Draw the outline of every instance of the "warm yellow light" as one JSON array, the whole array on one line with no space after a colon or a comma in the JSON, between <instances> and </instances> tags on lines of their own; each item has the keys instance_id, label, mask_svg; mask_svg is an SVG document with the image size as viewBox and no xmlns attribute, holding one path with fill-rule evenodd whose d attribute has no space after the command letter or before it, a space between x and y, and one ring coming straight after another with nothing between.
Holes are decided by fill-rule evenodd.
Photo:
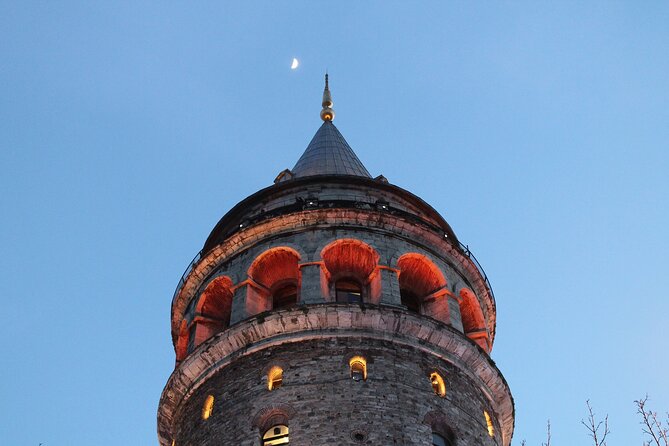
<instances>
[{"instance_id":1,"label":"warm yellow light","mask_svg":"<svg viewBox=\"0 0 669 446\"><path fill-rule=\"evenodd\" d=\"M272 446L285 444L289 444L289 430L288 426L284 425L276 425L271 428L264 433L263 438L262 446Z\"/></svg>"},{"instance_id":2,"label":"warm yellow light","mask_svg":"<svg viewBox=\"0 0 669 446\"><path fill-rule=\"evenodd\" d=\"M202 418L203 420L207 420L211 415L213 410L214 401L214 397L212 395L208 395L204 403L202 411Z\"/></svg>"},{"instance_id":3,"label":"warm yellow light","mask_svg":"<svg viewBox=\"0 0 669 446\"><path fill-rule=\"evenodd\" d=\"M367 379L367 368L366 366L367 362L365 358L361 356L355 356L350 359L349 364L350 366L351 376L354 380L359 381L360 379L365 380Z\"/></svg>"},{"instance_id":4,"label":"warm yellow light","mask_svg":"<svg viewBox=\"0 0 669 446\"><path fill-rule=\"evenodd\" d=\"M494 437L494 429L491 418L487 411L484 411L484 414L486 421L489 437Z\"/></svg>"},{"instance_id":5,"label":"warm yellow light","mask_svg":"<svg viewBox=\"0 0 669 446\"><path fill-rule=\"evenodd\" d=\"M268 376L268 390L272 391L282 386L282 380L283 372L282 368L277 366L273 366L268 373L267 378Z\"/></svg>"},{"instance_id":6,"label":"warm yellow light","mask_svg":"<svg viewBox=\"0 0 669 446\"><path fill-rule=\"evenodd\" d=\"M445 383L443 379L440 374L435 371L430 376L430 380L434 393L440 397L445 397L446 393L446 388Z\"/></svg>"}]
</instances>

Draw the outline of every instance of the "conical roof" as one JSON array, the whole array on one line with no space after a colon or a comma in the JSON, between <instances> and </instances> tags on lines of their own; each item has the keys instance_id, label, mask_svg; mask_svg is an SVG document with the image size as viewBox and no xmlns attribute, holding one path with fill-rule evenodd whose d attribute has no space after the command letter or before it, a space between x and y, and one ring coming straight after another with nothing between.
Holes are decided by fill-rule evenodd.
<instances>
[{"instance_id":1,"label":"conical roof","mask_svg":"<svg viewBox=\"0 0 669 446\"><path fill-rule=\"evenodd\" d=\"M313 137L307 148L291 171L293 178L317 175L351 175L371 178L371 176L339 131L330 120L326 120Z\"/></svg>"}]
</instances>

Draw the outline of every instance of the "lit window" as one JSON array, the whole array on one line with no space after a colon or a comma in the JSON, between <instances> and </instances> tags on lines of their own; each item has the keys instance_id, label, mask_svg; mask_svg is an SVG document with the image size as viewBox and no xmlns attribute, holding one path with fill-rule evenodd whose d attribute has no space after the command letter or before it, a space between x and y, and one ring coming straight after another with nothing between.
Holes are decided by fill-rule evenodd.
<instances>
[{"instance_id":1,"label":"lit window","mask_svg":"<svg viewBox=\"0 0 669 446\"><path fill-rule=\"evenodd\" d=\"M433 372L430 376L430 380L434 393L440 397L444 397L446 394L446 388L445 383L443 379L439 373Z\"/></svg>"},{"instance_id":2,"label":"lit window","mask_svg":"<svg viewBox=\"0 0 669 446\"><path fill-rule=\"evenodd\" d=\"M435 446L452 446L452 442L446 438L438 434L434 433L433 433L432 437L433 437L432 441L432 445Z\"/></svg>"},{"instance_id":3,"label":"lit window","mask_svg":"<svg viewBox=\"0 0 669 446\"><path fill-rule=\"evenodd\" d=\"M285 308L293 306L297 304L297 288L296 284L292 283L284 286L278 289L273 293L272 300L272 308L275 309Z\"/></svg>"},{"instance_id":4,"label":"lit window","mask_svg":"<svg viewBox=\"0 0 669 446\"><path fill-rule=\"evenodd\" d=\"M338 280L335 285L335 295L337 303L362 303L362 288L357 281L348 278Z\"/></svg>"},{"instance_id":5,"label":"lit window","mask_svg":"<svg viewBox=\"0 0 669 446\"><path fill-rule=\"evenodd\" d=\"M214 401L214 397L211 395L207 396L207 397L203 406L202 413L202 418L203 420L207 420L211 415L213 410Z\"/></svg>"},{"instance_id":6,"label":"lit window","mask_svg":"<svg viewBox=\"0 0 669 446\"><path fill-rule=\"evenodd\" d=\"M355 381L367 380L367 373L366 360L361 356L355 356L350 359L349 363L350 367L351 378Z\"/></svg>"},{"instance_id":7,"label":"lit window","mask_svg":"<svg viewBox=\"0 0 669 446\"><path fill-rule=\"evenodd\" d=\"M268 389L271 391L281 387L282 383L283 373L283 369L277 366L273 366L268 373ZM268 443L271 444L282 444L280 443Z\"/></svg>"},{"instance_id":8,"label":"lit window","mask_svg":"<svg viewBox=\"0 0 669 446\"><path fill-rule=\"evenodd\" d=\"M289 444L289 430L288 426L284 425L276 425L267 430L264 434L262 438L262 442L263 446L269 446Z\"/></svg>"},{"instance_id":9,"label":"lit window","mask_svg":"<svg viewBox=\"0 0 669 446\"><path fill-rule=\"evenodd\" d=\"M493 426L491 418L487 411L484 411L484 414L486 421L488 433L490 437L494 437L494 426Z\"/></svg>"}]
</instances>

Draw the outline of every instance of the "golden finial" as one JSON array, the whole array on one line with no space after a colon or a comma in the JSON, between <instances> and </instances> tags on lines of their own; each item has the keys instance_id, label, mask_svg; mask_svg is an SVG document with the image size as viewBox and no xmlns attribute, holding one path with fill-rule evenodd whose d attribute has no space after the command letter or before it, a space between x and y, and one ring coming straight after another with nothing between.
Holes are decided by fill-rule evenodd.
<instances>
[{"instance_id":1,"label":"golden finial","mask_svg":"<svg viewBox=\"0 0 669 446\"><path fill-rule=\"evenodd\" d=\"M320 116L323 121L331 121L334 119L335 113L333 109L332 110L333 103L329 89L328 75L326 71L325 78L325 88L324 88L322 104L323 108L320 113Z\"/></svg>"}]
</instances>

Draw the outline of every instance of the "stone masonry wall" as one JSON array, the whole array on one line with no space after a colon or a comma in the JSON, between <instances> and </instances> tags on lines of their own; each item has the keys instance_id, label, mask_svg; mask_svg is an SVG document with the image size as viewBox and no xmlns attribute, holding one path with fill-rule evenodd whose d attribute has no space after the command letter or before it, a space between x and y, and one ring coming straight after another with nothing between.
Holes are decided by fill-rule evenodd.
<instances>
[{"instance_id":1,"label":"stone masonry wall","mask_svg":"<svg viewBox=\"0 0 669 446\"><path fill-rule=\"evenodd\" d=\"M175 446L212 446L226 445L259 446L261 433L256 423L261 422L263 410L277 408L289 414L290 445L305 446L326 444L333 445L386 445L431 446L432 427L425 423L427 414L438 415L453 430L456 446L485 446L502 444L497 421L489 403L482 392L454 365L412 347L361 337L325 339L279 345L237 359L211 377L191 395L174 420ZM358 382L350 378L348 359L356 353L367 358L368 380ZM283 386L271 392L267 389L266 372L273 364L284 368ZM429 381L429 374L436 370L445 378L447 391L445 399L435 395ZM212 416L204 421L201 416L203 403L209 394L215 397ZM489 437L483 410L493 417L495 436ZM361 441L354 439L354 433L362 433L365 438Z\"/></svg>"},{"instance_id":2,"label":"stone masonry wall","mask_svg":"<svg viewBox=\"0 0 669 446\"><path fill-rule=\"evenodd\" d=\"M194 299L197 299L210 281L221 275L230 276L235 284L244 281L247 277L246 273L253 262L258 256L269 249L283 246L295 249L302 256L301 263L320 261L320 251L329 243L339 239L352 239L359 240L371 246L380 256L379 265L397 268L397 259L402 255L408 253L417 253L425 255L437 265L446 278L448 289L454 292L462 286L472 287L446 258L437 255L415 241L410 241L374 230L337 228L321 229L278 236L255 245L229 260L212 272L202 284ZM399 305L400 299L396 274L384 269L381 273L386 280L381 282L382 304ZM315 280L303 271L302 301L308 303L322 303L327 301L327 296L322 296L320 277ZM245 289L241 289L233 298L232 324L251 316L245 309ZM458 321L455 325L461 330L459 307L451 305L450 311L454 319ZM191 302L188 319L192 319L195 302Z\"/></svg>"}]
</instances>

